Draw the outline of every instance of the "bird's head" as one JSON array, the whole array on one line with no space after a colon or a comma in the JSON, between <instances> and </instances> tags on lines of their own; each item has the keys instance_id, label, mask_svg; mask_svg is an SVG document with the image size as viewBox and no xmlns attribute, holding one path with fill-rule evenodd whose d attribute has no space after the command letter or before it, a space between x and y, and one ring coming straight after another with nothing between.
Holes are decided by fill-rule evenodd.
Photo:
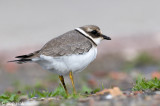
<instances>
[{"instance_id":1,"label":"bird's head","mask_svg":"<svg viewBox=\"0 0 160 106\"><path fill-rule=\"evenodd\" d=\"M74 29L76 30L83 34L85 36L90 39L97 45L103 40L111 40L111 38L103 34L102 33L99 27L94 25L87 25Z\"/></svg>"}]
</instances>

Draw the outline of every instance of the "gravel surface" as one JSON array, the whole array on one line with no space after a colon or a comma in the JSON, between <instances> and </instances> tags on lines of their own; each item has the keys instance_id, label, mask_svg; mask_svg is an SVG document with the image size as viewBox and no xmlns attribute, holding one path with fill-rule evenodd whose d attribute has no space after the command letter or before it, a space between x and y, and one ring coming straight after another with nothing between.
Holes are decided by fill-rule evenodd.
<instances>
[{"instance_id":1,"label":"gravel surface","mask_svg":"<svg viewBox=\"0 0 160 106\"><path fill-rule=\"evenodd\" d=\"M9 103L5 105L10 106L17 106L15 105L22 106L41 106L48 105L72 106L160 106L160 91L153 91L147 90L149 91L143 91L145 92L139 91L122 91L122 94L120 95L114 96L110 93L105 93L100 95L96 93L97 94L93 94L88 97L84 98L74 99L62 99L61 97L57 97L41 98L36 98L36 97L29 99L24 99L25 97L23 99L20 103L16 104Z\"/></svg>"}]
</instances>

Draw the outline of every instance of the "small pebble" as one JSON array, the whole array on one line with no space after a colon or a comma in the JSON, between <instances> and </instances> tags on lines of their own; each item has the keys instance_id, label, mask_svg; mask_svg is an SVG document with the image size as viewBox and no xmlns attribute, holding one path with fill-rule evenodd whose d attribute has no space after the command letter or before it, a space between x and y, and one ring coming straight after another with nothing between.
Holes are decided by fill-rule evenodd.
<instances>
[{"instance_id":1,"label":"small pebble","mask_svg":"<svg viewBox=\"0 0 160 106\"><path fill-rule=\"evenodd\" d=\"M44 101L45 99L46 98L41 98L40 101Z\"/></svg>"},{"instance_id":2,"label":"small pebble","mask_svg":"<svg viewBox=\"0 0 160 106\"><path fill-rule=\"evenodd\" d=\"M36 97L31 98L34 99L34 100L38 98Z\"/></svg>"},{"instance_id":3,"label":"small pebble","mask_svg":"<svg viewBox=\"0 0 160 106\"><path fill-rule=\"evenodd\" d=\"M90 97L86 98L81 98L77 101L82 102L88 102L90 99Z\"/></svg>"},{"instance_id":4,"label":"small pebble","mask_svg":"<svg viewBox=\"0 0 160 106\"><path fill-rule=\"evenodd\" d=\"M108 94L100 96L100 100L105 100L112 99L114 97L112 95L108 93Z\"/></svg>"},{"instance_id":5,"label":"small pebble","mask_svg":"<svg viewBox=\"0 0 160 106\"><path fill-rule=\"evenodd\" d=\"M127 96L130 95L131 92L129 91L123 91L123 94Z\"/></svg>"},{"instance_id":6,"label":"small pebble","mask_svg":"<svg viewBox=\"0 0 160 106\"><path fill-rule=\"evenodd\" d=\"M50 97L49 96L48 101L56 100L56 98Z\"/></svg>"},{"instance_id":7,"label":"small pebble","mask_svg":"<svg viewBox=\"0 0 160 106\"><path fill-rule=\"evenodd\" d=\"M23 102L22 106L38 106L40 103L39 102L34 100L35 101L29 101Z\"/></svg>"},{"instance_id":8,"label":"small pebble","mask_svg":"<svg viewBox=\"0 0 160 106\"><path fill-rule=\"evenodd\" d=\"M110 95L106 95L106 99L112 99L113 97L113 96L109 94Z\"/></svg>"},{"instance_id":9,"label":"small pebble","mask_svg":"<svg viewBox=\"0 0 160 106\"><path fill-rule=\"evenodd\" d=\"M20 96L19 100L20 98L20 102L22 102L28 100L28 96L24 95L22 96Z\"/></svg>"},{"instance_id":10,"label":"small pebble","mask_svg":"<svg viewBox=\"0 0 160 106\"><path fill-rule=\"evenodd\" d=\"M160 95L160 91L155 91L155 95L156 94Z\"/></svg>"}]
</instances>

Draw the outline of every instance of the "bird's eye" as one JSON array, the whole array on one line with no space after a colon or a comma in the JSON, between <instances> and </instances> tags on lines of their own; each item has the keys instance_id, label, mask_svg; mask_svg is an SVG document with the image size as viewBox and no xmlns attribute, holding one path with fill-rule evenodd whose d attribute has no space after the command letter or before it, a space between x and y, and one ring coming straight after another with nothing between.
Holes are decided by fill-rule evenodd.
<instances>
[{"instance_id":1,"label":"bird's eye","mask_svg":"<svg viewBox=\"0 0 160 106\"><path fill-rule=\"evenodd\" d=\"M99 33L95 30L91 31L91 33L95 35L95 34Z\"/></svg>"}]
</instances>

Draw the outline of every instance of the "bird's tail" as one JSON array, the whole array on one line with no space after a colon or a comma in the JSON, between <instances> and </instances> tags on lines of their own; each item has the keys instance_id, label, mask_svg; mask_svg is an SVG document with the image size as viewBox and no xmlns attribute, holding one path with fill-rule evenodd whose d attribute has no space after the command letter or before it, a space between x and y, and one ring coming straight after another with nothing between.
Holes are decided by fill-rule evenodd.
<instances>
[{"instance_id":1,"label":"bird's tail","mask_svg":"<svg viewBox=\"0 0 160 106\"><path fill-rule=\"evenodd\" d=\"M37 51L36 51L32 53L25 55L16 56L15 58L17 58L17 60L12 60L7 62L15 62L19 64L26 63L27 62L31 62L33 57L34 57L41 51L39 50Z\"/></svg>"}]
</instances>

